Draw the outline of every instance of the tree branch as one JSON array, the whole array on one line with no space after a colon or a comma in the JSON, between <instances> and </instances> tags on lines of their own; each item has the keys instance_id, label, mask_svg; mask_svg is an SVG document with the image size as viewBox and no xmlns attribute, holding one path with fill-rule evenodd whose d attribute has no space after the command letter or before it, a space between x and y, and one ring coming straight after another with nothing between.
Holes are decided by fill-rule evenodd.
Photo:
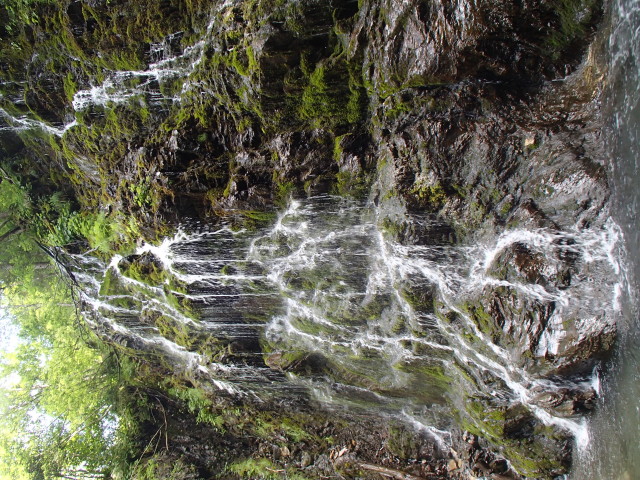
<instances>
[{"instance_id":1,"label":"tree branch","mask_svg":"<svg viewBox=\"0 0 640 480\"><path fill-rule=\"evenodd\" d=\"M18 226L15 227L2 235L0 235L0 242L5 240L5 239L10 237L16 234L22 233L24 231L22 227Z\"/></svg>"}]
</instances>

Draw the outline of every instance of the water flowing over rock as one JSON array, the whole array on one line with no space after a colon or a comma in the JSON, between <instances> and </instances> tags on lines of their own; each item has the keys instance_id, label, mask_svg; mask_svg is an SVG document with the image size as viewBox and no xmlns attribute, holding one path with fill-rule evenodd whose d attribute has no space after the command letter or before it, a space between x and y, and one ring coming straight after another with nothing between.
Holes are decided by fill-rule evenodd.
<instances>
[{"instance_id":1,"label":"water flowing over rock","mask_svg":"<svg viewBox=\"0 0 640 480\"><path fill-rule=\"evenodd\" d=\"M279 445L268 454L275 462L291 456L314 474L370 475L457 478L496 474L496 478L554 478L569 471L573 451L590 443L585 417L599 396L598 370L615 345L621 285L620 230L609 217L608 165L600 112L603 66L602 4L591 0L540 2L413 0L281 1L169 2L145 9L126 2L68 2L67 11L55 16L44 7L42 19L22 33L33 55L8 56L0 100L2 154L37 151L63 167L82 206L121 219L136 218L141 236L137 250L107 259L68 250L65 259L80 287L87 323L105 339L166 368L221 402L316 413L323 418L356 416L373 429L393 424L383 441L415 476L401 476L402 464L375 467L373 455L337 450L324 457ZM430 474L416 460L428 458L441 462ZM55 43L47 30L58 27L70 37ZM115 34L103 25L114 21Z\"/></svg>"}]
</instances>

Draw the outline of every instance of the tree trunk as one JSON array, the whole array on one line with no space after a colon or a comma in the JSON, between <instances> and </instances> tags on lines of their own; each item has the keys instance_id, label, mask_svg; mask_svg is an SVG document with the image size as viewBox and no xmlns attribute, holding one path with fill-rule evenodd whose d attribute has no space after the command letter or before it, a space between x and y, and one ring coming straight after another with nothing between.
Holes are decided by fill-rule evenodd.
<instances>
[{"instance_id":1,"label":"tree trunk","mask_svg":"<svg viewBox=\"0 0 640 480\"><path fill-rule=\"evenodd\" d=\"M19 226L15 227L9 231L1 235L0 236L0 242L12 236L23 232L23 228Z\"/></svg>"}]
</instances>

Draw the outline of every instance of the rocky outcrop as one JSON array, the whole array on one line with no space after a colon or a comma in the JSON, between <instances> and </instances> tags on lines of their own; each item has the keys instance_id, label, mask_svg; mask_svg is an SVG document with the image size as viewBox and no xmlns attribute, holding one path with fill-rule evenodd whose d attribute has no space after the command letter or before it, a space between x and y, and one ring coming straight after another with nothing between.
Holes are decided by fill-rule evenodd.
<instances>
[{"instance_id":1,"label":"rocky outcrop","mask_svg":"<svg viewBox=\"0 0 640 480\"><path fill-rule=\"evenodd\" d=\"M452 477L467 471L548 478L566 472L571 454L570 434L536 417L535 407L567 419L593 408L595 394L587 378L609 351L615 339L615 320L596 292L611 287L607 276L595 271L587 246L606 233L608 191L598 108L600 67L597 62L595 32L602 14L600 2L591 0L532 2L446 0L248 1L218 3L172 0L163 2L60 1L61 10L47 4L39 7L40 21L2 35L2 87L3 123L18 130L18 136L1 131L2 150L13 156L36 150L63 168L83 209L98 209L123 226L133 217L138 225L124 234L155 236L164 223L186 217L208 218L220 212L265 210L285 204L288 198L328 193L368 199L378 207L380 229L398 245L472 247L499 239L490 256L469 267L481 287L446 295L435 285L398 285L409 309L432 316L490 360L501 348L515 367L552 382L559 376L569 381L561 388L532 385L527 402L491 394L505 387L503 378L466 366L462 354L444 367L420 361L395 365L395 369L416 379L419 385L406 394L424 402L449 401L449 413L468 434L457 443L470 451L449 470ZM345 363L300 351L268 354L267 366L299 375L321 375L387 394L388 385ZM166 279L156 258L130 257L120 264L136 281L157 285ZM220 349L163 318L142 319L187 348ZM398 320L385 333L425 334L426 326ZM345 473L368 469L354 460L343 465ZM584 292L580 302L566 302L568 291ZM510 240L499 235L520 230L530 233ZM332 471L319 456L315 472ZM373 305L367 314L382 316L385 308Z\"/></svg>"}]
</instances>

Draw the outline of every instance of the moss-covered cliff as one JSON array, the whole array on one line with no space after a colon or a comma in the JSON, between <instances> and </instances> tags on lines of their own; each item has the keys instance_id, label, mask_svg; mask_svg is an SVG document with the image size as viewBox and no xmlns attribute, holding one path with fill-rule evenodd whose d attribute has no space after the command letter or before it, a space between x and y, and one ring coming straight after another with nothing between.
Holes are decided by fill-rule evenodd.
<instances>
[{"instance_id":1,"label":"moss-covered cliff","mask_svg":"<svg viewBox=\"0 0 640 480\"><path fill-rule=\"evenodd\" d=\"M69 201L66 209L49 213L47 245L78 253L85 244L104 259L116 252L130 253L136 241L160 239L185 217L210 222L237 214L233 227L259 228L273 220L273 211L286 205L289 199L328 193L371 202L379 210L378 228L400 245L467 246L507 229L542 230L558 246L552 259L521 243L496 253L485 268L491 281L472 295L445 306L432 288L397 285L406 308L432 315L482 353L488 340L509 352L512 364L550 379L563 376L579 384L607 354L615 337L614 321L605 311L588 318L581 305L560 306L561 292L580 282L589 269L560 232L604 227L608 194L598 107L602 72L597 60L602 4L593 0L555 0L546 2L399 0L239 0L231 2L90 0L9 1L2 9L0 35L0 151L4 168L44 197L60 190ZM433 442L379 417L350 428L341 414L332 420L306 406L290 417L264 407L217 399L196 377L161 381L163 367L138 358L135 343L122 350L145 366L134 391L150 399L141 438L152 442L159 431L165 438L165 452L143 462L149 470L138 478L195 478L196 474L214 478L303 478L302 474L364 478L377 473L403 479L399 470L410 469L416 475L470 478L471 471L545 479L565 473L570 464L571 436L516 402L497 398L479 387L489 380L474 377L462 364L416 361L393 366L418 378L411 394L427 403L447 402L461 432L453 433L456 452L437 452ZM249 347L264 353L258 363L292 374L314 373L386 394L386 386L366 377L362 368L295 351L263 338ZM189 317L198 309L186 299L187 287L167 274L153 257L129 256L118 264L122 274L138 283L134 287L107 276L99 293L112 296L147 288L162 288L167 302ZM233 355L234 342L203 337L196 329L156 313L141 315L140 321L187 350L213 358ZM592 407L593 393L577 387L541 394L536 404L563 417L576 417ZM390 332L426 336L424 325L408 325L399 314ZM514 284L553 290L555 297L524 298ZM329 270L295 279L304 289L335 273ZM354 322L380 317L385 307L371 304ZM550 346L552 332L562 332L558 345ZM123 299L122 308L140 307ZM193 414L207 426L194 426ZM177 473L164 472L173 461ZM376 440L385 444L373 453Z\"/></svg>"}]
</instances>

